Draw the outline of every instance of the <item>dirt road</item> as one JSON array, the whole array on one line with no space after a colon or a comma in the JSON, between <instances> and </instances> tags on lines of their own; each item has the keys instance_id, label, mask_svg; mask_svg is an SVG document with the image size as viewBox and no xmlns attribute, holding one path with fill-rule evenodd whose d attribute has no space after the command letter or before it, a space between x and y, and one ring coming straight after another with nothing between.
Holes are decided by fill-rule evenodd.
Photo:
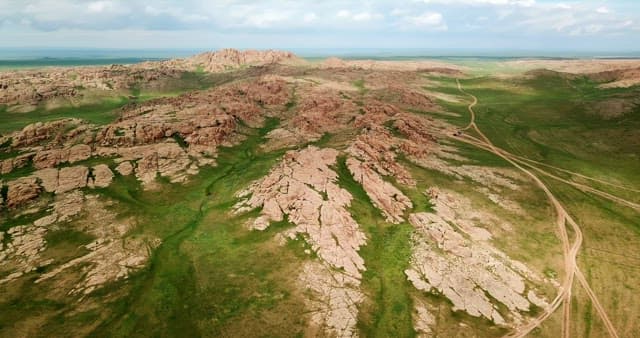
<instances>
[{"instance_id":1,"label":"dirt road","mask_svg":"<svg viewBox=\"0 0 640 338\"><path fill-rule=\"evenodd\" d=\"M478 102L477 97L465 91L457 78L457 85L460 92L472 98L472 102L467 106L470 114L470 122L463 130L473 129L479 135L481 139L468 135L457 139L462 141L485 149L502 158L531 178L545 193L556 212L556 222L563 247L565 274L557 295L545 310L537 317L508 334L506 337L523 337L539 326L562 305L564 306L563 315L563 324L562 337L569 337L570 311L571 293L574 277L577 277L580 283L587 291L588 295L598 312L611 336L617 338L618 336L605 311L577 266L576 258L583 241L581 229L568 213L561 203L539 177L525 166L537 171L543 171L533 165L504 150L495 146L477 126L475 112L473 108ZM567 228L568 222L575 236L572 244L569 238ZM594 190L601 191L592 188L588 191Z\"/></svg>"}]
</instances>

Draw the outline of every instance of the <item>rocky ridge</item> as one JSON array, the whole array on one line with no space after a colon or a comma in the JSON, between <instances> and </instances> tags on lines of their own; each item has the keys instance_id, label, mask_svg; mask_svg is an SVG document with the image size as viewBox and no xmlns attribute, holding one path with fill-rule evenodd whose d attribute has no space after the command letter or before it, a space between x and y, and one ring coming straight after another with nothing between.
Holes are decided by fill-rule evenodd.
<instances>
[{"instance_id":1,"label":"rocky ridge","mask_svg":"<svg viewBox=\"0 0 640 338\"><path fill-rule=\"evenodd\" d=\"M308 306L312 314L311 318L314 324L339 337L351 337L355 335L355 326L357 322L357 307L363 297L359 290L361 271L365 270L364 262L358 253L359 248L367 242L365 236L347 210L352 198L349 192L336 185L337 175L330 167L336 164L337 151L329 148L321 149L312 146L297 152L288 152L281 163L264 178L237 195L244 199L235 206L236 213L262 207L261 215L248 226L253 229L265 230L271 221L283 221L286 215L288 221L296 225L293 229L286 231L282 234L285 238L294 239L301 235L311 246L323 263L308 263L303 269L299 277L301 285L315 294L318 300L310 300Z\"/></svg>"},{"instance_id":2,"label":"rocky ridge","mask_svg":"<svg viewBox=\"0 0 640 338\"><path fill-rule=\"evenodd\" d=\"M440 190L436 197L431 198L437 213L414 213L409 218L410 223L417 229L413 237L414 245L411 267L405 271L407 277L417 289L427 292L435 291L441 293L453 303L453 310L462 310L472 316L482 316L499 325L507 325L508 320L518 323L522 320L522 314L530 311L531 304L542 307L548 305L524 282L528 280L540 282L541 278L531 271L522 263L509 259L506 255L495 248L488 242L491 236L487 230L471 224L478 217L464 214L464 209L451 208L451 203L470 203L462 197ZM508 313L501 313L495 301L499 302L508 309Z\"/></svg>"}]
</instances>

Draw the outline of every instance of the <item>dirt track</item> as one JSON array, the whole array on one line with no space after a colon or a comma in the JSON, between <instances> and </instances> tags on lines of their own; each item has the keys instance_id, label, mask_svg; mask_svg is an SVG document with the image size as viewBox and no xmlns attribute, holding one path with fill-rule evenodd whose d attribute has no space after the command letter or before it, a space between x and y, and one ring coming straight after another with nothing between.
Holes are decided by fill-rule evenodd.
<instances>
[{"instance_id":1,"label":"dirt track","mask_svg":"<svg viewBox=\"0 0 640 338\"><path fill-rule=\"evenodd\" d=\"M611 337L618 337L615 329L593 291L577 266L576 257L581 246L583 237L579 226L568 213L564 207L541 179L525 166L542 173L557 178L566 183L577 187L584 191L591 192L636 209L636 204L588 186L568 181L548 173L523 159L495 146L478 127L475 122L475 112L473 108L478 102L477 97L463 90L460 80L456 80L459 91L473 99L468 108L470 115L470 122L463 130L473 129L479 135L481 139L468 135L458 138L458 140L474 145L491 152L507 161L531 178L544 192L556 211L556 221L563 246L565 272L565 276L557 295L549 305L540 315L529 322L517 328L505 337L523 337L539 326L554 312L562 305L564 306L563 313L563 323L562 336L568 338L569 334L571 293L574 277L577 277L579 282L585 289ZM575 234L575 238L571 244L567 230L567 222ZM586 178L583 174L579 176Z\"/></svg>"}]
</instances>

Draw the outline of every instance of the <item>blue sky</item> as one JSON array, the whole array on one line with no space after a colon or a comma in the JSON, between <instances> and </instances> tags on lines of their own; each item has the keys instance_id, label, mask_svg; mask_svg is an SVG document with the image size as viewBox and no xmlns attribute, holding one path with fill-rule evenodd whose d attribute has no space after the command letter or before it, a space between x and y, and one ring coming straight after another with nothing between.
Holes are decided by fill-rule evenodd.
<instances>
[{"instance_id":1,"label":"blue sky","mask_svg":"<svg viewBox=\"0 0 640 338\"><path fill-rule=\"evenodd\" d=\"M539 0L387 0L376 1L342 0L310 1L267 0L261 1L235 0L155 0L105 0L93 1L71 0L0 0L0 47L152 48L217 48L224 47L247 48L387 48L466 49L577 50L602 51L636 51L640 49L640 0L551 1Z\"/></svg>"}]
</instances>

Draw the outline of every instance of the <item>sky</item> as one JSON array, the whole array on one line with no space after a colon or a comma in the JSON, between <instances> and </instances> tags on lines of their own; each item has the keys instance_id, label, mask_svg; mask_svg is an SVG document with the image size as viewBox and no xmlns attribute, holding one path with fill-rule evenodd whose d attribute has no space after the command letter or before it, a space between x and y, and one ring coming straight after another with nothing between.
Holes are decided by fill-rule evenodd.
<instances>
[{"instance_id":1,"label":"sky","mask_svg":"<svg viewBox=\"0 0 640 338\"><path fill-rule=\"evenodd\" d=\"M640 0L549 1L545 0L386 0L374 1L352 0L266 0L260 1L238 0L84 0L0 0L0 46L6 48L151 48L178 49L257 48L302 49L343 48L517 50L640 51Z\"/></svg>"}]
</instances>

